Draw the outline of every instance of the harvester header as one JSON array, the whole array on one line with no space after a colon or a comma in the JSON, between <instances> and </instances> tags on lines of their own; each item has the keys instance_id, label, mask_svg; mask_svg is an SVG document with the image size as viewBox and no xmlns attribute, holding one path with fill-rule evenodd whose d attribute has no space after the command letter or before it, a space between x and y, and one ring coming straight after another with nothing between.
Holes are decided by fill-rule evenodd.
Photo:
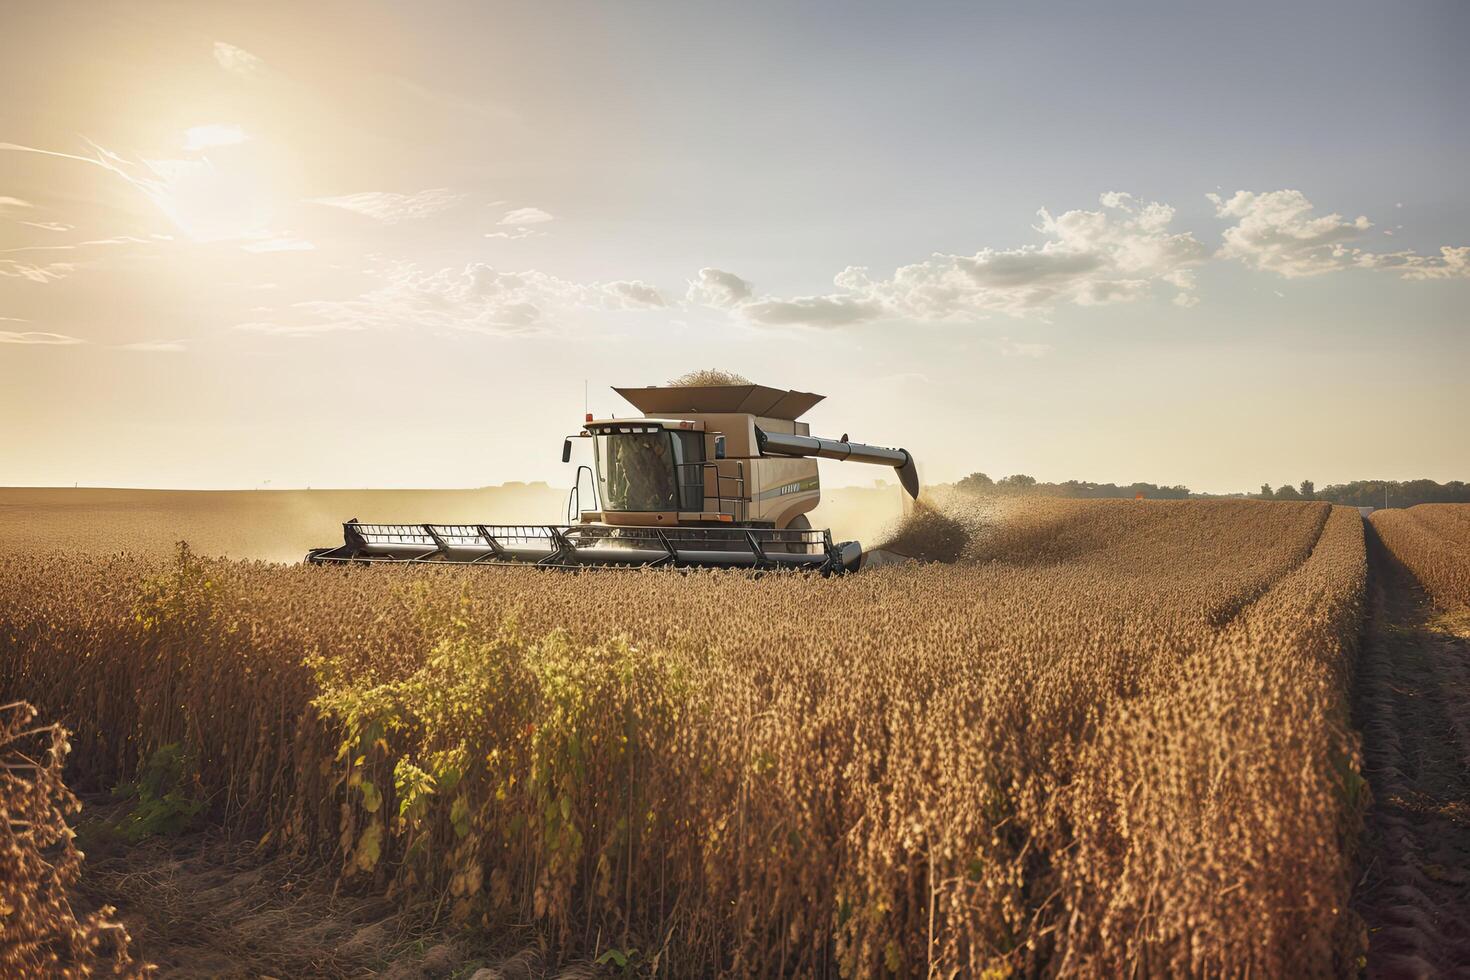
<instances>
[{"instance_id":1,"label":"harvester header","mask_svg":"<svg viewBox=\"0 0 1470 980\"><path fill-rule=\"evenodd\" d=\"M545 567L638 566L788 567L833 572L855 570L863 555L858 542L833 543L829 530L812 530L807 515L821 499L817 458L890 466L909 495L918 497L919 484L914 460L906 450L812 436L801 416L823 399L822 395L750 384L615 388L643 417L587 418L580 431L565 439L562 460L571 461L573 439L591 442L593 464L579 466L568 500L565 525L461 525L345 524L343 547L313 550L307 557L313 563L377 561L455 562L478 564L532 564Z\"/></svg>"}]
</instances>

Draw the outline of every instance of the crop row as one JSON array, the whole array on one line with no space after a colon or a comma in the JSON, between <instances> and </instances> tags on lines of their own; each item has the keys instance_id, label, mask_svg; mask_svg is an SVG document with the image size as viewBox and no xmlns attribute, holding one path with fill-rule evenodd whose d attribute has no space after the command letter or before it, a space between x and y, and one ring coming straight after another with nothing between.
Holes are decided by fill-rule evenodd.
<instances>
[{"instance_id":1,"label":"crop row","mask_svg":"<svg viewBox=\"0 0 1470 980\"><path fill-rule=\"evenodd\" d=\"M642 967L679 973L981 973L988 970L1316 973L1349 970L1364 941L1347 907L1363 795L1345 697L1366 567L1357 511L1313 503L1045 501L990 520L954 515L968 529L958 562L883 569L836 580L787 575L625 573L547 574L518 569L326 569L205 561L183 552L172 566L119 558L36 558L0 568L0 688L35 699L76 731L78 779L103 785L129 776L161 745L186 746L198 794L221 820L339 865L348 887L389 890L407 902L443 903L456 922L494 931L529 922L566 953L638 948Z\"/></svg>"},{"instance_id":2,"label":"crop row","mask_svg":"<svg viewBox=\"0 0 1470 980\"><path fill-rule=\"evenodd\" d=\"M1369 517L1385 548L1417 577L1441 607L1449 609L1470 607L1470 504L1421 504L1405 510L1377 510Z\"/></svg>"}]
</instances>

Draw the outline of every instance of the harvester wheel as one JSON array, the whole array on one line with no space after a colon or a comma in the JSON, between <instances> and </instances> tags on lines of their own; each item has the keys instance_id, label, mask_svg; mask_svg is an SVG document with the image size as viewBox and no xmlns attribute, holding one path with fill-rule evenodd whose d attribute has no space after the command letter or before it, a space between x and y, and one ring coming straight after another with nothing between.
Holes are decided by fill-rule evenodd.
<instances>
[{"instance_id":1,"label":"harvester wheel","mask_svg":"<svg viewBox=\"0 0 1470 980\"><path fill-rule=\"evenodd\" d=\"M788 542L770 546L767 550L783 553L798 554L805 554L808 548L804 543L796 542ZM785 530L794 531L811 531L811 524L806 514L801 514L792 519L787 525Z\"/></svg>"}]
</instances>

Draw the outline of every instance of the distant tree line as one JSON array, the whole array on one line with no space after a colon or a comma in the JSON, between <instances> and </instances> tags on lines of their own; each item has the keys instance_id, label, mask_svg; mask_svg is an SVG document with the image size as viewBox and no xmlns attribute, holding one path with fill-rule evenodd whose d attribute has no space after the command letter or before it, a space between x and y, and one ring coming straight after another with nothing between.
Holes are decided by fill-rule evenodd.
<instances>
[{"instance_id":1,"label":"distant tree line","mask_svg":"<svg viewBox=\"0 0 1470 980\"><path fill-rule=\"evenodd\" d=\"M1312 480L1303 480L1299 487L1293 487L1289 484L1285 484L1273 491L1269 483L1263 483L1259 493L1254 495L1260 499L1290 500L1295 501L1319 499Z\"/></svg>"},{"instance_id":2,"label":"distant tree line","mask_svg":"<svg viewBox=\"0 0 1470 980\"><path fill-rule=\"evenodd\" d=\"M1137 483L1121 486L1114 484L1072 480L1059 483L1043 483L1028 475L1017 474L994 480L984 473L976 471L954 484L962 492L980 495L1022 495L1048 497L1093 499L1112 498L1134 498L1140 495L1150 499L1188 499L1191 495L1189 488L1181 485L1163 487L1150 483Z\"/></svg>"},{"instance_id":3,"label":"distant tree line","mask_svg":"<svg viewBox=\"0 0 1470 980\"><path fill-rule=\"evenodd\" d=\"M1426 479L1407 481L1356 481L1317 489L1312 480L1304 480L1297 486L1284 484L1274 489L1263 483L1258 493L1234 495L1271 500L1317 500L1346 505L1384 507L1387 489L1387 506L1401 508L1423 503L1470 503L1470 484L1456 480L1443 484ZM1043 483L1028 475L1017 474L994 480L983 472L975 472L957 482L954 487L963 492L980 495L1018 495L1087 499L1144 497L1150 499L1182 499L1215 495L1193 493L1184 485L1163 486L1142 482L1126 485L1070 480L1059 483Z\"/></svg>"},{"instance_id":4,"label":"distant tree line","mask_svg":"<svg viewBox=\"0 0 1470 980\"><path fill-rule=\"evenodd\" d=\"M1316 489L1310 480L1303 481L1298 489L1286 484L1273 491L1269 484L1263 484L1257 497L1261 499L1292 500L1321 500L1343 505L1404 508L1423 503L1470 503L1470 484L1460 481L1452 481L1442 484L1426 479L1407 481L1358 481Z\"/></svg>"}]
</instances>

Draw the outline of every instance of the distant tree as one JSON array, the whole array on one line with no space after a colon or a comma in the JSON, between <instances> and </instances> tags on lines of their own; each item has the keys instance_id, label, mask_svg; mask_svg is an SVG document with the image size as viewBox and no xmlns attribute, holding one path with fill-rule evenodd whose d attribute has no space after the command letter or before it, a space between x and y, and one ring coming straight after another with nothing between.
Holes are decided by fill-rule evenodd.
<instances>
[{"instance_id":1,"label":"distant tree","mask_svg":"<svg viewBox=\"0 0 1470 980\"><path fill-rule=\"evenodd\" d=\"M1285 500L1301 500L1302 498L1297 489L1288 484L1278 488L1275 492L1274 499Z\"/></svg>"},{"instance_id":2,"label":"distant tree","mask_svg":"<svg viewBox=\"0 0 1470 980\"><path fill-rule=\"evenodd\" d=\"M1263 483L1261 487L1259 496L1263 499L1272 499L1274 495L1271 487L1269 483Z\"/></svg>"},{"instance_id":3,"label":"distant tree","mask_svg":"<svg viewBox=\"0 0 1470 980\"><path fill-rule=\"evenodd\" d=\"M982 493L994 488L994 481L983 472L975 472L958 481L955 487L959 490L970 493Z\"/></svg>"},{"instance_id":4,"label":"distant tree","mask_svg":"<svg viewBox=\"0 0 1470 980\"><path fill-rule=\"evenodd\" d=\"M1449 481L1443 485L1431 480L1423 479L1404 482L1375 480L1371 481L1356 481L1345 484L1328 486L1317 492L1316 499L1347 505L1385 507L1385 492L1388 496L1388 507L1408 507L1423 503L1470 503L1470 486L1461 481Z\"/></svg>"},{"instance_id":5,"label":"distant tree","mask_svg":"<svg viewBox=\"0 0 1470 980\"><path fill-rule=\"evenodd\" d=\"M1313 481L1304 479L1300 485L1299 491L1303 500L1315 500L1315 489Z\"/></svg>"},{"instance_id":6,"label":"distant tree","mask_svg":"<svg viewBox=\"0 0 1470 980\"><path fill-rule=\"evenodd\" d=\"M1027 490L1036 486L1037 482L1035 478L1024 474L1015 474L1001 479L998 485L1009 489L1020 490Z\"/></svg>"}]
</instances>

